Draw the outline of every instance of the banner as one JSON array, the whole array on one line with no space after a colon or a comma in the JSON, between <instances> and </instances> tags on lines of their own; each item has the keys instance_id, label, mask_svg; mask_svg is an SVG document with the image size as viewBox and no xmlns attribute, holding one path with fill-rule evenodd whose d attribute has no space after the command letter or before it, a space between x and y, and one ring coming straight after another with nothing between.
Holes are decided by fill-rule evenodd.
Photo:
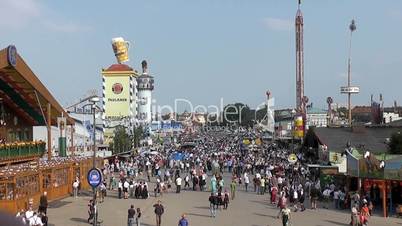
<instances>
[{"instance_id":1,"label":"banner","mask_svg":"<svg viewBox=\"0 0 402 226\"><path fill-rule=\"evenodd\" d=\"M130 116L130 77L127 75L120 76L116 75L111 76L113 75L105 77L105 98L104 100L105 104L104 109L105 107L105 115L106 119L113 121L119 121L122 117L126 117Z\"/></svg>"}]
</instances>

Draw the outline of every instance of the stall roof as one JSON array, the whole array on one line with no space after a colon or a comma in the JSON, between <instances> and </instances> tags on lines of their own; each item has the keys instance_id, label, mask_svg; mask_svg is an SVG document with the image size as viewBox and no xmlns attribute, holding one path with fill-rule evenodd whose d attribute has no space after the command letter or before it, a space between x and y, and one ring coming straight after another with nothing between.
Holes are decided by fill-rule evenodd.
<instances>
[{"instance_id":1,"label":"stall roof","mask_svg":"<svg viewBox=\"0 0 402 226\"><path fill-rule=\"evenodd\" d=\"M45 119L47 108L47 104L51 103L51 125L57 125L57 118L63 114L67 119L67 124L74 124L74 120L68 116L62 107L41 82L17 52L14 46L10 46L7 48L0 50L0 94L3 99L3 102L20 116L33 126L46 126Z\"/></svg>"},{"instance_id":2,"label":"stall roof","mask_svg":"<svg viewBox=\"0 0 402 226\"><path fill-rule=\"evenodd\" d=\"M327 145L330 151L341 152L345 150L347 142L350 142L352 146L359 150L367 150L374 153L381 153L385 152L388 148L387 143L386 145L387 138L390 138L393 132L402 131L402 127L364 127L349 128L315 128L314 131L319 140L320 143Z\"/></svg>"}]
</instances>

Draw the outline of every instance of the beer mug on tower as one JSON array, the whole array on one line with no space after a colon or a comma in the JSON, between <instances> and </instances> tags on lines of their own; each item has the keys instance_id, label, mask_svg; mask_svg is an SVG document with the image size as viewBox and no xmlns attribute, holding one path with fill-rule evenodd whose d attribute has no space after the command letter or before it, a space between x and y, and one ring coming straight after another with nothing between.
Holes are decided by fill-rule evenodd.
<instances>
[{"instance_id":1,"label":"beer mug on tower","mask_svg":"<svg viewBox=\"0 0 402 226\"><path fill-rule=\"evenodd\" d=\"M129 61L128 51L130 44L127 40L126 42L122 37L116 37L118 38L113 38L112 41L111 41L114 53L119 64Z\"/></svg>"}]
</instances>

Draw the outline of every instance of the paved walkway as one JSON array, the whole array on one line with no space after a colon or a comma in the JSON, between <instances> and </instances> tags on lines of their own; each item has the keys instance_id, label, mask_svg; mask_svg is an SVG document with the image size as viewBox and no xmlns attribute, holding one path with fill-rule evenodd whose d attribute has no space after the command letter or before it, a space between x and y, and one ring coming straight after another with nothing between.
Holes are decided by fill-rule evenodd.
<instances>
[{"instance_id":1,"label":"paved walkway","mask_svg":"<svg viewBox=\"0 0 402 226\"><path fill-rule=\"evenodd\" d=\"M176 226L182 213L186 213L191 226L211 226L215 225L222 226L281 226L281 221L275 217L279 210L268 203L269 195L261 196L251 192L238 191L235 200L231 201L228 210L219 210L216 218L211 218L209 211L208 192L203 192L183 191L179 194L173 193L166 194L162 197L155 198L151 197L146 200L141 200L131 199L125 200L116 198L116 192L109 192L110 196L106 197L105 202L99 205L100 217L103 221L102 226L123 226L127 225L127 210L131 204L135 204L135 208L140 207L143 213L141 225L146 226L155 225L155 222L152 205L160 198L165 208L165 213L162 219L162 226ZM50 225L57 226L75 226L90 225L86 222L87 216L87 205L90 198L88 195L87 197L80 197L76 199L71 197L52 203L52 207L48 211ZM320 209L316 210L307 210L303 212L292 213L292 226L331 226L348 225L350 217L349 213L333 210ZM402 225L402 218L384 218L375 216L370 219L369 225L382 226L394 226ZM153 188L153 184L149 187Z\"/></svg>"}]
</instances>

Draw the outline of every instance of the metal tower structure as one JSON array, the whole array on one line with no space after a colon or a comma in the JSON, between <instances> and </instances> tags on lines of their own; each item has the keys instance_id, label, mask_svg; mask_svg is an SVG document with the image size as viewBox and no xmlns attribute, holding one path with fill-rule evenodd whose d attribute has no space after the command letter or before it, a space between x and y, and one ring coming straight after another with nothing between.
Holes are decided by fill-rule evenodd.
<instances>
[{"instance_id":1,"label":"metal tower structure","mask_svg":"<svg viewBox=\"0 0 402 226\"><path fill-rule=\"evenodd\" d=\"M350 26L349 24L350 36L349 44L348 63L348 72L347 70L348 75L347 86L342 86L341 89L341 93L343 94L347 94L348 96L348 123L350 127L352 126L352 122L351 95L353 94L357 94L361 91L360 90L358 86L352 86L351 83L351 60L352 40L352 35L356 28L355 20L352 20Z\"/></svg>"},{"instance_id":2,"label":"metal tower structure","mask_svg":"<svg viewBox=\"0 0 402 226\"><path fill-rule=\"evenodd\" d=\"M299 0L298 3L298 8L295 19L295 23L296 45L296 108L298 113L305 114L305 104L303 100L304 96L304 65L303 42L303 16L300 8L301 2L301 0Z\"/></svg>"}]
</instances>

